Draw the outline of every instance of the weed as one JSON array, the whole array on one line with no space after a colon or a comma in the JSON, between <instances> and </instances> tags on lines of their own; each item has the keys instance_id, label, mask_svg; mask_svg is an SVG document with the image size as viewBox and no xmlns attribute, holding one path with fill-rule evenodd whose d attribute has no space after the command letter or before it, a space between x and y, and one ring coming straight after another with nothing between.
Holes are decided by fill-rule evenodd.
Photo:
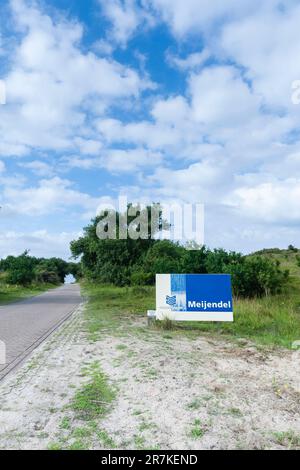
<instances>
[{"instance_id":1,"label":"weed","mask_svg":"<svg viewBox=\"0 0 300 470\"><path fill-rule=\"evenodd\" d=\"M116 443L113 440L105 430L100 430L97 432L97 436L102 444L107 448L113 449L117 447Z\"/></svg>"},{"instance_id":2,"label":"weed","mask_svg":"<svg viewBox=\"0 0 300 470\"><path fill-rule=\"evenodd\" d=\"M61 422L59 428L60 426L60 430L61 429L67 430L70 429L71 425L70 418L66 417L64 417Z\"/></svg>"},{"instance_id":3,"label":"weed","mask_svg":"<svg viewBox=\"0 0 300 470\"><path fill-rule=\"evenodd\" d=\"M232 407L228 409L228 414L229 414L236 417L242 417L243 415L240 409Z\"/></svg>"},{"instance_id":4,"label":"weed","mask_svg":"<svg viewBox=\"0 0 300 470\"><path fill-rule=\"evenodd\" d=\"M72 432L72 437L82 439L82 438L84 439L91 436L92 432L93 432L91 428L85 427L77 427L79 428L75 428Z\"/></svg>"},{"instance_id":5,"label":"weed","mask_svg":"<svg viewBox=\"0 0 300 470\"><path fill-rule=\"evenodd\" d=\"M175 327L175 322L171 319L167 317L166 317L159 321L158 319L155 323L155 325L159 328L163 330L170 331L170 330L174 330L176 326Z\"/></svg>"},{"instance_id":6,"label":"weed","mask_svg":"<svg viewBox=\"0 0 300 470\"><path fill-rule=\"evenodd\" d=\"M201 405L201 400L197 398L195 399L187 405L187 408L192 410L199 409Z\"/></svg>"},{"instance_id":7,"label":"weed","mask_svg":"<svg viewBox=\"0 0 300 470\"><path fill-rule=\"evenodd\" d=\"M140 425L139 426L139 431L142 432L155 427L155 424L150 422L142 421Z\"/></svg>"},{"instance_id":8,"label":"weed","mask_svg":"<svg viewBox=\"0 0 300 470\"><path fill-rule=\"evenodd\" d=\"M75 413L76 418L79 419L88 421L103 416L108 410L110 404L114 398L115 393L108 384L106 376L101 372L98 363L94 363L91 367L90 372L90 381L86 384L76 393L72 403L72 408Z\"/></svg>"},{"instance_id":9,"label":"weed","mask_svg":"<svg viewBox=\"0 0 300 470\"><path fill-rule=\"evenodd\" d=\"M140 436L135 436L134 441L134 442L136 449L140 449L138 450L144 449L145 445L145 441L146 442L144 437Z\"/></svg>"},{"instance_id":10,"label":"weed","mask_svg":"<svg viewBox=\"0 0 300 470\"><path fill-rule=\"evenodd\" d=\"M299 449L300 447L300 434L297 434L292 431L287 431L285 432L274 432L273 435L275 439L278 444L289 449Z\"/></svg>"},{"instance_id":11,"label":"weed","mask_svg":"<svg viewBox=\"0 0 300 470\"><path fill-rule=\"evenodd\" d=\"M76 439L68 448L70 450L87 450L86 442L80 439Z\"/></svg>"},{"instance_id":12,"label":"weed","mask_svg":"<svg viewBox=\"0 0 300 470\"><path fill-rule=\"evenodd\" d=\"M195 419L191 430L190 432L190 436L194 439L199 439L203 437L206 431L206 428L201 425L201 421L199 419Z\"/></svg>"},{"instance_id":13,"label":"weed","mask_svg":"<svg viewBox=\"0 0 300 470\"><path fill-rule=\"evenodd\" d=\"M61 450L61 444L57 442L53 442L55 443L50 443L48 446L48 450L57 451L57 450Z\"/></svg>"}]
</instances>

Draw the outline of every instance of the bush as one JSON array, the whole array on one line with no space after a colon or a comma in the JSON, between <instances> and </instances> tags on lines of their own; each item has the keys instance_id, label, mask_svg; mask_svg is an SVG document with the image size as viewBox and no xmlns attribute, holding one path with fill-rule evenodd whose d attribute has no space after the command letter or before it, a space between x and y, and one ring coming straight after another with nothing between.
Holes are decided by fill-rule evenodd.
<instances>
[{"instance_id":1,"label":"bush","mask_svg":"<svg viewBox=\"0 0 300 470\"><path fill-rule=\"evenodd\" d=\"M131 293L136 297L143 297L147 295L149 295L149 289L151 289L151 288L144 286L133 286L131 290Z\"/></svg>"},{"instance_id":2,"label":"bush","mask_svg":"<svg viewBox=\"0 0 300 470\"><path fill-rule=\"evenodd\" d=\"M288 246L288 250L294 252L298 252L298 249L294 246L291 244Z\"/></svg>"},{"instance_id":3,"label":"bush","mask_svg":"<svg viewBox=\"0 0 300 470\"><path fill-rule=\"evenodd\" d=\"M12 256L8 263L8 267L7 282L10 284L19 284L25 286L31 284L35 278L35 274L34 270L35 266L35 262L33 258L29 257L27 252L24 252L21 256L14 258Z\"/></svg>"},{"instance_id":4,"label":"bush","mask_svg":"<svg viewBox=\"0 0 300 470\"><path fill-rule=\"evenodd\" d=\"M155 275L153 272L147 273L149 272L144 272L140 270L136 270L138 271L134 271L131 275L131 285L134 286L138 286L153 285L155 281Z\"/></svg>"},{"instance_id":5,"label":"bush","mask_svg":"<svg viewBox=\"0 0 300 470\"><path fill-rule=\"evenodd\" d=\"M36 273L35 279L38 283L42 283L59 284L60 282L60 280L57 273L53 271L48 271L42 267L38 269Z\"/></svg>"},{"instance_id":6,"label":"bush","mask_svg":"<svg viewBox=\"0 0 300 470\"><path fill-rule=\"evenodd\" d=\"M258 297L277 293L282 289L288 277L288 273L282 271L276 261L267 259L263 256L244 256L240 253L227 251L223 249L210 250L205 247L194 250L187 249L183 246L168 240L142 239L133 240L129 238L125 239L98 239L96 231L97 225L102 219L98 217L92 220L91 224L84 229L84 236L75 241L71 242L71 250L74 257L81 257L83 273L86 278L107 284L112 284L120 287L130 285L136 286L143 285L150 285L155 283L155 273L228 273L232 275L234 295L244 297ZM116 233L120 232L118 223ZM262 250L262 255L267 250Z\"/></svg>"},{"instance_id":7,"label":"bush","mask_svg":"<svg viewBox=\"0 0 300 470\"><path fill-rule=\"evenodd\" d=\"M55 284L64 282L65 276L70 273L74 275L76 278L80 276L81 272L80 264L76 263L69 263L59 258L52 258L48 259L29 256L29 252L25 251L22 255L16 257L14 256L8 256L7 258L0 260L0 271L1 277L5 276L6 282L13 285L16 284L26 286L34 282L45 283L51 283Z\"/></svg>"},{"instance_id":8,"label":"bush","mask_svg":"<svg viewBox=\"0 0 300 470\"><path fill-rule=\"evenodd\" d=\"M242 262L231 264L224 270L232 275L232 283L234 295L241 297L245 297L249 298L266 296L279 293L287 282L289 274L288 271L281 271L278 262L259 256L244 258Z\"/></svg>"}]
</instances>

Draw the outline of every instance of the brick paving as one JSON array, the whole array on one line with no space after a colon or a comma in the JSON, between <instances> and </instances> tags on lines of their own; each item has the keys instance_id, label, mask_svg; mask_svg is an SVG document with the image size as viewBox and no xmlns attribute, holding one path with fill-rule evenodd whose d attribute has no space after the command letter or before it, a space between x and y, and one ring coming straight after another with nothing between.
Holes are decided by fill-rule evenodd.
<instances>
[{"instance_id":1,"label":"brick paving","mask_svg":"<svg viewBox=\"0 0 300 470\"><path fill-rule=\"evenodd\" d=\"M22 361L30 351L34 349L45 337L72 313L82 300L80 293L80 287L75 284L63 286L49 291L38 296L5 306L0 306L0 341L4 342L6 346L6 365L0 364L0 380L16 365Z\"/></svg>"}]
</instances>

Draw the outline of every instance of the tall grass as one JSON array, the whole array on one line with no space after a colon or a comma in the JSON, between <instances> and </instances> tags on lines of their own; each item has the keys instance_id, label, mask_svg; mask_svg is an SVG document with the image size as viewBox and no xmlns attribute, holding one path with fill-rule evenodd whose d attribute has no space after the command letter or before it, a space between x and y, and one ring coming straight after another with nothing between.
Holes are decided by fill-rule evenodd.
<instances>
[{"instance_id":1,"label":"tall grass","mask_svg":"<svg viewBox=\"0 0 300 470\"><path fill-rule=\"evenodd\" d=\"M86 326L91 339L97 339L99 332L112 331L115 333L121 332L128 328L128 318L134 318L138 316L146 316L147 309L155 309L155 291L154 287L148 286L142 287L138 286L134 287L126 287L120 288L108 285L100 285L96 283L82 282L81 284L83 294L87 297L88 301L86 312Z\"/></svg>"},{"instance_id":2,"label":"tall grass","mask_svg":"<svg viewBox=\"0 0 300 470\"><path fill-rule=\"evenodd\" d=\"M288 289L281 295L256 299L234 299L234 323L210 322L173 322L171 331L175 334L188 334L197 335L203 332L209 332L241 338L247 338L261 344L282 346L290 348L294 340L300 340L300 283L298 279L293 279L289 285ZM154 287L117 288L112 286L101 286L94 284L84 283L83 289L89 300L87 312L87 328L91 335L97 335L100 331L108 330L116 332L129 327L128 318L133 319L138 316L146 317L147 309L155 309L155 291Z\"/></svg>"},{"instance_id":3,"label":"tall grass","mask_svg":"<svg viewBox=\"0 0 300 470\"><path fill-rule=\"evenodd\" d=\"M34 284L27 287L16 285L10 285L0 282L0 305L4 305L13 302L28 298L29 297L37 295L52 288L58 287L57 285L49 284Z\"/></svg>"},{"instance_id":4,"label":"tall grass","mask_svg":"<svg viewBox=\"0 0 300 470\"><path fill-rule=\"evenodd\" d=\"M295 340L300 339L300 310L296 303L291 299L287 299L281 295L276 297L257 299L243 299L235 300L234 305L234 323L201 323L185 325L181 324L181 328L190 328L205 331L214 331L223 334L229 334L238 337L248 338L262 344L275 345L282 346L290 348Z\"/></svg>"}]
</instances>

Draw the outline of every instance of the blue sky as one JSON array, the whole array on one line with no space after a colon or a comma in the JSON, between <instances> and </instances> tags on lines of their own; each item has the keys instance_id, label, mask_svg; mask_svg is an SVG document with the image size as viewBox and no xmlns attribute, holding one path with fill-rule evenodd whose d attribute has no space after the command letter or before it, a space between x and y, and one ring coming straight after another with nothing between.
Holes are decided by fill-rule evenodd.
<instances>
[{"instance_id":1,"label":"blue sky","mask_svg":"<svg viewBox=\"0 0 300 470\"><path fill-rule=\"evenodd\" d=\"M121 194L133 201L188 202L205 204L205 243L212 247L222 247L249 252L263 247L299 245L300 197L300 155L299 142L300 106L292 102L292 82L300 79L299 2L294 0L279 1L237 0L218 1L198 0L50 0L44 1L13 0L0 3L0 78L6 84L6 104L0 106L0 255L18 254L26 248L38 256L69 256L69 241L79 236L81 230L96 213L100 204L112 202Z\"/></svg>"}]
</instances>

